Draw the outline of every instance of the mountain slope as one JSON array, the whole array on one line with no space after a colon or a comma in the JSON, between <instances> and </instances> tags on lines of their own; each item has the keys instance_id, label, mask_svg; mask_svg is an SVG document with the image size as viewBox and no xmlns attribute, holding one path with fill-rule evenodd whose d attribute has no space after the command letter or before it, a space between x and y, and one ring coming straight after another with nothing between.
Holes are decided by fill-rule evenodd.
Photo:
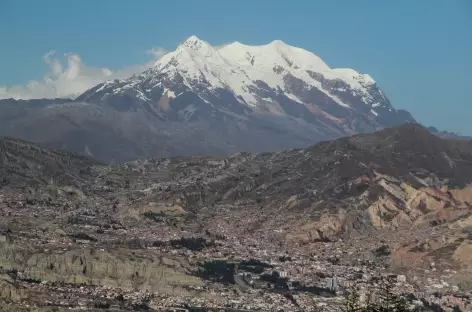
<instances>
[{"instance_id":1,"label":"mountain slope","mask_svg":"<svg viewBox=\"0 0 472 312\"><path fill-rule=\"evenodd\" d=\"M162 181L163 184L172 183L172 192L166 196L171 201L180 199L181 205L186 209L196 210L218 204L242 203L253 207L262 206L265 213L260 216L264 218L274 209L281 213L285 213L295 220L297 213L322 211L328 209L351 209L360 205L367 193L373 193L366 198L363 205L369 205L379 198L378 185L382 176L391 177L399 183L405 183L415 188L430 187L438 189L445 185L459 189L467 187L472 180L472 143L463 141L443 140L432 135L424 128L415 124L409 124L400 127L387 129L371 134L354 136L333 141L318 143L312 147L275 153L249 154L238 154L221 161L219 164L208 158L195 159L191 166L187 159L175 160L175 165L188 173L176 180ZM294 195L300 206L300 211L286 204ZM181 201L185 194L192 194L187 201ZM152 165L141 165L148 170L154 170ZM188 164L182 167L178 165L181 161ZM208 192L220 195L207 196Z\"/></svg>"},{"instance_id":2,"label":"mountain slope","mask_svg":"<svg viewBox=\"0 0 472 312\"><path fill-rule=\"evenodd\" d=\"M49 147L69 150L83 155L87 155L106 162L120 162L141 158L160 156L160 157L200 155L224 155L242 150L250 152L265 151L273 151L286 148L301 147L314 142L321 137L326 138L317 129L305 122L270 116L250 116L242 117L224 114L209 110L201 113L201 119L188 122L160 118L146 110L140 109L130 112L119 111L109 106L78 102L73 102L60 105L50 105L46 107L25 107L20 104L0 106L0 134L40 143Z\"/></svg>"},{"instance_id":3,"label":"mountain slope","mask_svg":"<svg viewBox=\"0 0 472 312\"><path fill-rule=\"evenodd\" d=\"M11 187L55 183L73 185L79 185L87 180L88 175L87 172L90 166L100 164L91 159L73 154L69 152L60 150L48 150L31 143L9 138L4 138L0 137L0 187L8 186Z\"/></svg>"},{"instance_id":4,"label":"mountain slope","mask_svg":"<svg viewBox=\"0 0 472 312\"><path fill-rule=\"evenodd\" d=\"M217 49L193 35L173 51L164 56L151 68L128 79L108 81L89 89L73 101L36 105L9 101L0 107L0 135L15 137L92 156L103 161L112 162L157 156L166 157L178 155L224 155L239 151L260 152L307 146L316 142L364 132L372 132L383 128L415 121L408 112L395 109L371 77L349 69L332 69L313 53L277 41L261 46L249 46L236 42Z\"/></svg>"}]
</instances>

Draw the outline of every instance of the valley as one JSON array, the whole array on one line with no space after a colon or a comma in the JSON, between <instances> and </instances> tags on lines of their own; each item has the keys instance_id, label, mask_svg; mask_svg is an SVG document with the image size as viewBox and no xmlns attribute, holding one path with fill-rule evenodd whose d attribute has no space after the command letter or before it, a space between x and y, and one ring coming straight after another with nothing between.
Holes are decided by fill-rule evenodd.
<instances>
[{"instance_id":1,"label":"valley","mask_svg":"<svg viewBox=\"0 0 472 312\"><path fill-rule=\"evenodd\" d=\"M38 311L93 310L130 311L186 309L192 311L200 309L234 311L311 310L315 302L324 311L338 311L343 302L344 292L354 287L364 296L379 287L383 275L394 280L394 291L409 298L410 303L431 311L470 310L472 225L472 146L470 141L440 139L418 124L411 123L370 133L317 143L306 148L269 153L237 153L228 156L153 158L117 164L107 164L69 152L49 149L20 140L0 138L0 295L3 299L1 308L7 311Z\"/></svg>"}]
</instances>

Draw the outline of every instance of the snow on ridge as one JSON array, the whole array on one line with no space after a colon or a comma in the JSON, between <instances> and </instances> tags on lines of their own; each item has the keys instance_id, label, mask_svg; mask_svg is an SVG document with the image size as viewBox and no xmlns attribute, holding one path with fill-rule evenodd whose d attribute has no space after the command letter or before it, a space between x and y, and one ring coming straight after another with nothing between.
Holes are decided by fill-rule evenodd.
<instances>
[{"instance_id":1,"label":"snow on ridge","mask_svg":"<svg viewBox=\"0 0 472 312\"><path fill-rule=\"evenodd\" d=\"M261 54L263 60L267 62L271 61L275 64L280 65L284 63L290 67L297 68L303 70L309 70L315 72L320 73L328 79L341 79L357 89L364 88L366 84L374 84L375 82L373 78L367 74L361 74L353 69L347 68L330 68L320 57L309 51L289 45L280 40L275 40L266 45L252 46L236 42L224 46L217 50L223 55L227 55L240 53L243 51L252 55ZM244 60L239 56L239 61L244 63Z\"/></svg>"},{"instance_id":2,"label":"snow on ridge","mask_svg":"<svg viewBox=\"0 0 472 312\"><path fill-rule=\"evenodd\" d=\"M324 89L321 82L311 77L308 71L319 73L326 79L339 79L345 82L354 92L362 94L364 99L369 97L369 91L365 88L376 82L368 75L363 75L350 68L336 68L332 69L319 57L313 53L303 49L289 45L280 40L275 40L265 45L251 46L236 42L215 49L208 42L201 40L196 36L191 36L173 51L160 58L151 69L140 75L137 80L148 78L155 73L165 74L170 77L180 74L184 80L183 82L191 91L196 82L203 84L210 90L218 88L230 89L237 96L241 96L248 105L257 107L259 100L251 91L255 81L261 80L274 89L283 89L288 97L296 97L285 89L284 75L289 74L301 80L308 85L319 89L341 106L350 107L336 96ZM136 81L130 78L127 83L134 86Z\"/></svg>"}]
</instances>

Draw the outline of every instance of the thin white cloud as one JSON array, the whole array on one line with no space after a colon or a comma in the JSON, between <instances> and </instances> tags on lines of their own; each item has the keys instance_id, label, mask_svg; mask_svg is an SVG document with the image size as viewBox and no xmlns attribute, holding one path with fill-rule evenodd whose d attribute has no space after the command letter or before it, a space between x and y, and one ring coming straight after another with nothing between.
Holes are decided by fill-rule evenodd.
<instances>
[{"instance_id":1,"label":"thin white cloud","mask_svg":"<svg viewBox=\"0 0 472 312\"><path fill-rule=\"evenodd\" d=\"M148 50L147 49L146 54L153 56L155 60L157 60L167 53L169 52L165 49L160 47L155 47L150 50Z\"/></svg>"},{"instance_id":2,"label":"thin white cloud","mask_svg":"<svg viewBox=\"0 0 472 312\"><path fill-rule=\"evenodd\" d=\"M113 79L123 79L141 72L154 65L158 59L168 52L164 48L157 47L145 52L152 57L147 63L139 65L133 65L114 71L108 68L99 68L87 66L77 54L69 53L63 54L66 61L65 67L57 56L55 51L50 51L43 56L43 60L49 67L49 71L43 76L42 80L33 80L24 85L4 86L0 86L0 99L7 98L22 99L45 98L63 98L68 97L73 98L79 95L88 89L102 82Z\"/></svg>"}]
</instances>

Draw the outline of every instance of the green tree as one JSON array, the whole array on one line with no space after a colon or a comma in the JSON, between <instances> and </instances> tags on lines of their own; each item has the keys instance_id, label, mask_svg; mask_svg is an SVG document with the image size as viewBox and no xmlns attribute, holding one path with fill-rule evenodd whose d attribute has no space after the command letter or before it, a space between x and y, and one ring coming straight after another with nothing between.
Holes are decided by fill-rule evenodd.
<instances>
[{"instance_id":1,"label":"green tree","mask_svg":"<svg viewBox=\"0 0 472 312\"><path fill-rule=\"evenodd\" d=\"M347 293L345 297L345 301L341 309L342 312L358 312L363 311L360 309L362 309L360 300L360 296L356 288L352 287Z\"/></svg>"},{"instance_id":2,"label":"green tree","mask_svg":"<svg viewBox=\"0 0 472 312\"><path fill-rule=\"evenodd\" d=\"M361 301L361 298L356 288L352 287L346 292L345 299L340 311L345 312L415 312L419 311L419 308L411 308L407 301L402 297L394 293L394 282L393 277L387 277L382 280L379 288L376 292L374 289L368 289L365 294L364 300ZM379 299L375 300L374 301L374 297Z\"/></svg>"}]
</instances>

